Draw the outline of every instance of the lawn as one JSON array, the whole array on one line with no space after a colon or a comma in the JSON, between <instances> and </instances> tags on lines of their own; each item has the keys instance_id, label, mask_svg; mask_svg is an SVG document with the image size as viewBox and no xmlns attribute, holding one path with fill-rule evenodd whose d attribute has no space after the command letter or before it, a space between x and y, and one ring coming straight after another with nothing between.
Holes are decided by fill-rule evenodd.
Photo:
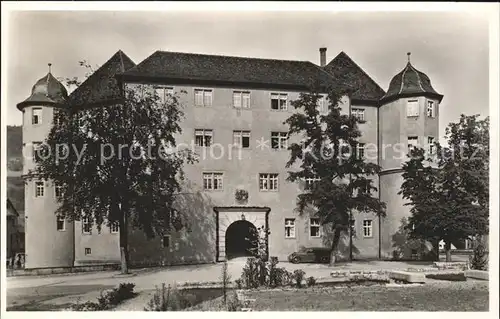
<instances>
[{"instance_id":1,"label":"lawn","mask_svg":"<svg viewBox=\"0 0 500 319\"><path fill-rule=\"evenodd\" d=\"M488 282L474 281L443 283L439 282L420 286L392 287L378 286L336 289L331 287L293 290L274 290L250 291L246 293L247 297L256 301L250 305L253 311L488 311L489 305Z\"/></svg>"}]
</instances>

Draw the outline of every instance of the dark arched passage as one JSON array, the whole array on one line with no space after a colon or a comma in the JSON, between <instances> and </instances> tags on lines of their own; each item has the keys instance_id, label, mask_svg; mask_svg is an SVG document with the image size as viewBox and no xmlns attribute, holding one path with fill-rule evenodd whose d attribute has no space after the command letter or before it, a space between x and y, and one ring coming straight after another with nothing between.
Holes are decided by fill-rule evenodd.
<instances>
[{"instance_id":1,"label":"dark arched passage","mask_svg":"<svg viewBox=\"0 0 500 319\"><path fill-rule=\"evenodd\" d=\"M243 220L238 221L234 222L227 228L226 232L225 241L226 255L227 259L238 257L249 256L254 256L257 252L258 241L257 230L255 226L251 223L247 221Z\"/></svg>"}]
</instances>

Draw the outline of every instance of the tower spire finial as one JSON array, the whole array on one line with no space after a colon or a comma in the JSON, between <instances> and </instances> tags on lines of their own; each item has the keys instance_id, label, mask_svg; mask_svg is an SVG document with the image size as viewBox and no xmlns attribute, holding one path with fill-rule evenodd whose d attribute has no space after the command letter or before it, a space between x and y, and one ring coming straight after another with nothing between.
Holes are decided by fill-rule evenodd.
<instances>
[{"instance_id":1,"label":"tower spire finial","mask_svg":"<svg viewBox=\"0 0 500 319\"><path fill-rule=\"evenodd\" d=\"M407 52L408 59L408 63L410 63L410 60L411 52Z\"/></svg>"},{"instance_id":2,"label":"tower spire finial","mask_svg":"<svg viewBox=\"0 0 500 319\"><path fill-rule=\"evenodd\" d=\"M51 69L52 63L48 63L49 71L49 73L51 73Z\"/></svg>"}]
</instances>

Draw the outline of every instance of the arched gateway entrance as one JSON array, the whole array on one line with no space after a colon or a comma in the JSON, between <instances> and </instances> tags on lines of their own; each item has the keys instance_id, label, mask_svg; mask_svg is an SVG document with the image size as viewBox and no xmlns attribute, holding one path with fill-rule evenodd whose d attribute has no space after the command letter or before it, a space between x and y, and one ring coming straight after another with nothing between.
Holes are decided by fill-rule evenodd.
<instances>
[{"instance_id":1,"label":"arched gateway entrance","mask_svg":"<svg viewBox=\"0 0 500 319\"><path fill-rule=\"evenodd\" d=\"M214 211L216 215L216 261L222 261L241 256L251 256L254 249L257 245L257 229L269 229L268 217L271 208L265 207L240 206L232 206L228 207L214 207Z\"/></svg>"},{"instance_id":2,"label":"arched gateway entrance","mask_svg":"<svg viewBox=\"0 0 500 319\"><path fill-rule=\"evenodd\" d=\"M257 253L258 241L257 230L255 226L251 223L245 220L240 220L234 222L227 228L225 238L226 258L231 259L236 257L253 256Z\"/></svg>"}]
</instances>

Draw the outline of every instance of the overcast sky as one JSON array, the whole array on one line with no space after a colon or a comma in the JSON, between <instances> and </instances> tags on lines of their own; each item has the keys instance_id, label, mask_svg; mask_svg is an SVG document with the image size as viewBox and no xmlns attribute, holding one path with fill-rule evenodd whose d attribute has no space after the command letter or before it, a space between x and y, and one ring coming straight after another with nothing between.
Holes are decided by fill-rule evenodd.
<instances>
[{"instance_id":1,"label":"overcast sky","mask_svg":"<svg viewBox=\"0 0 500 319\"><path fill-rule=\"evenodd\" d=\"M21 114L16 108L16 104L29 96L32 85L47 73L47 63L52 62L52 73L57 77L83 76L84 72L78 65L78 61L84 59L93 64L101 65L120 48L137 64L157 50L283 59L306 60L319 64L319 47L327 47L327 63L340 52L344 51L374 79L385 91L392 77L403 69L407 60L406 52L411 52L412 64L430 77L433 87L444 96L441 106L440 128L442 133L448 122L457 120L461 113L488 115L489 104L488 67L488 21L484 14L451 12L398 12L382 13L344 12L340 13L322 12L216 12L203 13L187 12L59 12L18 12L11 15L9 21L7 92L7 125L21 125Z\"/></svg>"}]
</instances>

